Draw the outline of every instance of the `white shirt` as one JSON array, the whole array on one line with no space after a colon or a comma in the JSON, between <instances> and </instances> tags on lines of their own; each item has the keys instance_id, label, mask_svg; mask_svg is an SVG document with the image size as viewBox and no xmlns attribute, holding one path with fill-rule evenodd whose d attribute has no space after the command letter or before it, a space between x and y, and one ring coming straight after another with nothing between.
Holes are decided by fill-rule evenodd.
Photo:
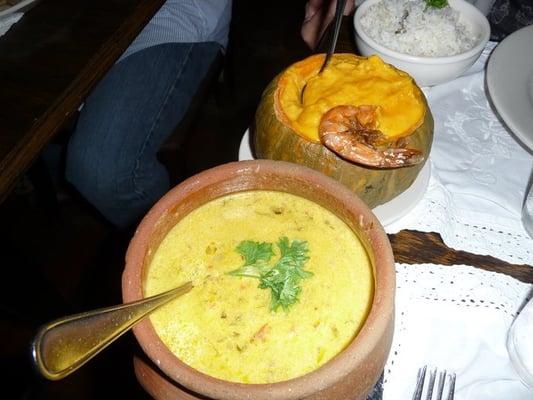
<instances>
[{"instance_id":1,"label":"white shirt","mask_svg":"<svg viewBox=\"0 0 533 400\"><path fill-rule=\"evenodd\" d=\"M123 54L121 59L137 51L163 43L183 43L218 42L224 49L227 45L231 16L232 0L167 0Z\"/></svg>"}]
</instances>

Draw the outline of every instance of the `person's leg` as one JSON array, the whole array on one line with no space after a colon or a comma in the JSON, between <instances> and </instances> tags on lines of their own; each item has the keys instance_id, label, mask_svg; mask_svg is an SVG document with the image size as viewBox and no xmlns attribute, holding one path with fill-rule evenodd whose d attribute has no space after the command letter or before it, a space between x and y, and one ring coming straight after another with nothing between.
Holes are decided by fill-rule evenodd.
<instances>
[{"instance_id":1,"label":"person's leg","mask_svg":"<svg viewBox=\"0 0 533 400\"><path fill-rule=\"evenodd\" d=\"M113 224L122 228L131 227L169 188L168 172L156 157L159 148L180 122L203 79L220 50L219 44L212 43L182 44L175 43L155 46L133 54L113 66L88 97L82 110L75 131L68 144L66 163L66 179Z\"/></svg>"}]
</instances>

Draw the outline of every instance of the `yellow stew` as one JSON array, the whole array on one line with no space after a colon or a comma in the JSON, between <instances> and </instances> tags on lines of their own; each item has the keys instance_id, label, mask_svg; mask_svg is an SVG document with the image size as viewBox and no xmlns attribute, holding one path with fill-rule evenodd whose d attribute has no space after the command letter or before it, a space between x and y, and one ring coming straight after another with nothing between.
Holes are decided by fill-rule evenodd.
<instances>
[{"instance_id":1,"label":"yellow stew","mask_svg":"<svg viewBox=\"0 0 533 400\"><path fill-rule=\"evenodd\" d=\"M188 365L208 375L230 381L246 383L268 383L281 381L300 376L321 366L348 345L360 329L368 313L372 299L374 283L372 269L367 253L358 238L349 227L332 213L315 203L294 195L270 191L250 191L231 195L209 202L186 216L168 233L155 253L148 270L145 287L145 295L150 296L192 280L194 287L192 291L154 313L150 317L158 335L173 353ZM280 308L276 311L271 310L271 291L259 288L259 281L255 278L232 276L227 273L243 266L243 257L235 249L243 241L276 243L280 237L307 242L309 258L304 266L312 275L300 282L299 300L286 310ZM279 249L273 245L273 262L279 257Z\"/></svg>"},{"instance_id":2,"label":"yellow stew","mask_svg":"<svg viewBox=\"0 0 533 400\"><path fill-rule=\"evenodd\" d=\"M377 105L377 129L392 140L409 135L423 122L425 110L421 92L409 75L382 61L378 56L360 57L353 54L335 54L325 70L321 74L317 74L323 61L323 55L312 56L289 67L281 76L278 86L277 98L279 118L303 137L314 142L319 143L318 128L322 115L330 109L339 105ZM303 100L300 93L306 84Z\"/></svg>"}]
</instances>

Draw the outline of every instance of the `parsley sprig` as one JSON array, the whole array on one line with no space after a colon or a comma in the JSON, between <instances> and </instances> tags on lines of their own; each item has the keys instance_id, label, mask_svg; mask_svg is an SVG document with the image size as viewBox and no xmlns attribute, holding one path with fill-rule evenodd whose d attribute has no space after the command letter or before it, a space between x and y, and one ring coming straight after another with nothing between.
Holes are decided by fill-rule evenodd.
<instances>
[{"instance_id":1,"label":"parsley sprig","mask_svg":"<svg viewBox=\"0 0 533 400\"><path fill-rule=\"evenodd\" d=\"M248 240L240 242L235 250L244 257L244 266L227 273L230 275L260 279L259 288L271 290L271 300L270 309L276 312L280 306L286 311L297 302L302 289L300 285L300 281L314 275L302 268L309 258L307 241L293 240L291 243L287 237L280 237L276 244L281 255L272 267L269 263L274 254L272 243L264 242L257 242Z\"/></svg>"},{"instance_id":2,"label":"parsley sprig","mask_svg":"<svg viewBox=\"0 0 533 400\"><path fill-rule=\"evenodd\" d=\"M425 0L427 6L429 7L440 8L438 9L446 7L448 3L447 0Z\"/></svg>"}]
</instances>

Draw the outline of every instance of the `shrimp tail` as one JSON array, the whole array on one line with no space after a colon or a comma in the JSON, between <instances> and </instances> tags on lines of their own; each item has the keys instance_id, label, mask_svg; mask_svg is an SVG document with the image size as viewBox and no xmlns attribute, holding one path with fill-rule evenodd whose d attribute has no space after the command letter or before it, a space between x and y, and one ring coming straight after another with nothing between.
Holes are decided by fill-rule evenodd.
<instances>
[{"instance_id":1,"label":"shrimp tail","mask_svg":"<svg viewBox=\"0 0 533 400\"><path fill-rule=\"evenodd\" d=\"M416 149L405 148L398 142L393 143L384 149L380 149L380 144L387 143L387 139L383 133L376 129L375 106L365 105L361 106L341 105L331 109L323 115L319 127L319 134L321 141L326 147L345 159L363 165L378 168L395 168L418 164L424 160L422 153Z\"/></svg>"}]
</instances>

